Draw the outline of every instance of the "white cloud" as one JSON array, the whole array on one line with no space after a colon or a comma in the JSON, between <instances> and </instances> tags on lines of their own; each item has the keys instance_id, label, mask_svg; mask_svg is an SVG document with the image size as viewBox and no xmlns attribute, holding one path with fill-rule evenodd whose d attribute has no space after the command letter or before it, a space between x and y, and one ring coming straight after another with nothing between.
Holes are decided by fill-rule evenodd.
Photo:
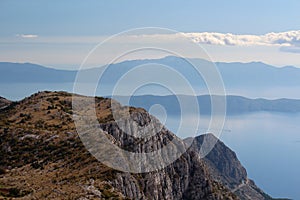
<instances>
[{"instance_id":1,"label":"white cloud","mask_svg":"<svg viewBox=\"0 0 300 200\"><path fill-rule=\"evenodd\" d=\"M151 34L129 35L121 36L113 40L123 43L128 41L128 37L132 42L135 38L137 43L141 41L147 43L160 42L158 43L167 42L172 42L183 35L191 39L195 42L201 44L207 44L225 46L264 46L285 47L291 47L300 48L300 30L296 31L291 31L275 33L273 32L262 35L241 35L229 33L203 32L189 33L167 34ZM39 38L39 40L35 40L35 42L59 43L88 44L96 44L102 41L108 37L106 36L84 36L76 37L72 36L66 37L41 37L41 39L38 35L30 34L18 34L17 37L24 38ZM289 48L282 48L287 49Z\"/></svg>"},{"instance_id":2,"label":"white cloud","mask_svg":"<svg viewBox=\"0 0 300 200\"><path fill-rule=\"evenodd\" d=\"M31 34L18 34L15 36L23 38L37 38L38 36L39 35Z\"/></svg>"},{"instance_id":3,"label":"white cloud","mask_svg":"<svg viewBox=\"0 0 300 200\"><path fill-rule=\"evenodd\" d=\"M204 44L220 45L225 46L225 45L232 46L265 46L296 47L300 47L300 30L296 31L292 31L276 33L273 32L262 35L238 35L230 33L223 34L223 33L206 32L198 33L184 33L184 35L192 39L194 42Z\"/></svg>"}]
</instances>

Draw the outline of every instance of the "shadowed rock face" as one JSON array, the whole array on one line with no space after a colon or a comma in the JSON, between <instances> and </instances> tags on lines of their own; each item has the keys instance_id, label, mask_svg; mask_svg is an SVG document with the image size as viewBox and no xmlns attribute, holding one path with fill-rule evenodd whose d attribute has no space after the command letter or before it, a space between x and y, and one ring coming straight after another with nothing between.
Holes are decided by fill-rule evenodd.
<instances>
[{"instance_id":1,"label":"shadowed rock face","mask_svg":"<svg viewBox=\"0 0 300 200\"><path fill-rule=\"evenodd\" d=\"M5 107L9 105L10 103L11 105L11 101L8 100L2 97L0 97L0 109Z\"/></svg>"},{"instance_id":2,"label":"shadowed rock face","mask_svg":"<svg viewBox=\"0 0 300 200\"><path fill-rule=\"evenodd\" d=\"M222 143L218 141L215 147L206 158L200 159L199 149L205 136L198 136L191 147L173 163L163 169L153 172L137 174L126 173L109 168L98 161L86 150L77 133L72 118L71 101L73 96L64 92L41 92L31 96L4 109L0 110L0 152L1 156L0 163L0 197L22 197L26 199L63 199L67 197L71 199L183 199L191 200L196 199L220 200L225 199L251 199L263 199L259 190L252 181L248 180L245 169L241 166L234 153ZM104 98L96 98L96 112L100 125L111 142L131 152L149 152L160 148L174 139L183 142L164 127L156 135L145 140L139 140L133 136L139 134L136 128L130 129L131 135L124 133L112 119L110 99ZM142 125L147 125L152 120L156 120L144 110L130 107L130 113L136 122ZM213 135L206 135L209 139L216 140ZM161 126L160 122L156 121L157 125ZM257 189L257 193L252 192Z\"/></svg>"},{"instance_id":3,"label":"shadowed rock face","mask_svg":"<svg viewBox=\"0 0 300 200\"><path fill-rule=\"evenodd\" d=\"M207 135L202 135L195 138L192 148L196 149L200 152L204 140L212 141L216 143L214 147L208 155L203 159L204 163L208 166L208 170L213 179L221 183L229 189L234 193L241 199L257 200L264 199L273 199L260 189L259 189L252 180L248 179L246 169L242 166L235 153L230 149L222 142L216 138L213 134L205 134Z\"/></svg>"},{"instance_id":4,"label":"shadowed rock face","mask_svg":"<svg viewBox=\"0 0 300 200\"><path fill-rule=\"evenodd\" d=\"M213 175L215 180L217 180L221 182L225 185L232 189L239 185L241 183L247 180L247 174L245 168L242 166L235 153L230 149L222 142L217 139L213 134L205 134L207 135L202 135L195 138L193 147L199 150L202 146L204 139L216 142L214 147L207 156L203 159L208 166Z\"/></svg>"},{"instance_id":5,"label":"shadowed rock face","mask_svg":"<svg viewBox=\"0 0 300 200\"><path fill-rule=\"evenodd\" d=\"M197 152L193 149L188 149L180 158L170 165L163 169L156 172L144 173L140 174L120 173L117 174L117 179L113 182L114 187L119 188L125 196L134 199L217 199L239 199L230 190L211 178L206 165L200 158ZM149 152L160 148L172 140L180 140L167 129L164 128L155 136L143 141L138 140L128 135L118 128L115 122L110 122L101 125L104 130L113 137L117 144L124 149L125 149L135 152ZM141 116L145 117L141 121L149 122L151 117L149 114L133 113L139 115L138 120Z\"/></svg>"}]
</instances>

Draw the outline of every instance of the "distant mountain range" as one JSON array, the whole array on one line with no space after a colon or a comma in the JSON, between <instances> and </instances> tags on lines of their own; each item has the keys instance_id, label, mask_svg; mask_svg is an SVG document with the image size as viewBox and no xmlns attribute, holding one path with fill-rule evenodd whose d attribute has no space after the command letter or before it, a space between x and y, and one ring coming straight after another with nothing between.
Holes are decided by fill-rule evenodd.
<instances>
[{"instance_id":1,"label":"distant mountain range","mask_svg":"<svg viewBox=\"0 0 300 200\"><path fill-rule=\"evenodd\" d=\"M227 114L232 115L236 114L240 114L252 112L273 112L292 113L296 113L300 112L300 100L290 99L282 99L270 100L259 98L261 99L251 99L239 96L226 96L226 100ZM115 99L124 104L136 107L141 107L147 110L149 110L153 105L158 104L162 106L166 110L167 114L175 115L179 115L181 113L181 109L180 105L184 104L189 105L195 97L191 96L184 95L178 96L173 95L165 96L142 95L140 96L134 96L130 97L120 96L114 96ZM208 95L196 96L199 105L200 113L205 115L211 113L211 97ZM196 112L192 106L190 110L185 110L186 113L196 114ZM221 99L221 96L216 96L215 95L216 99ZM184 107L188 109L188 106ZM178 99L180 99L180 103Z\"/></svg>"},{"instance_id":2,"label":"distant mountain range","mask_svg":"<svg viewBox=\"0 0 300 200\"><path fill-rule=\"evenodd\" d=\"M114 87L125 73L129 81L117 85L121 87L119 95L127 95L132 93L128 90L137 78L141 79L146 76L154 77L158 75L163 78L165 77L171 83L167 87L172 87L177 89L176 94L190 94L178 81L165 71L153 70L144 71L132 70L139 66L143 66L151 68L155 65L168 66L176 71L187 79L196 91L196 95L210 94L203 79L191 65L181 58L169 56L161 59L135 60L126 61L110 65L104 72L102 67L81 70L81 74L86 78L82 81L84 88L79 91L74 92L86 95L90 95L84 91L88 91L95 82L99 84L95 94L99 96L108 96L112 94ZM296 92L300 89L300 69L295 67L285 67L279 68L258 62L244 63L227 63L217 62L216 65L221 75L224 82L226 93L232 95L244 96L254 98L260 97L273 99L282 98L300 99L300 93ZM0 95L12 100L19 100L35 92L46 90L64 90L69 92L73 92L73 85L75 81L78 71L74 70L60 70L29 63L18 63L0 62ZM170 95L164 89L157 86L150 86L145 90L134 94L135 96L147 94L156 95ZM288 103L283 103L285 107L281 106L278 111L287 110L292 111L297 108L290 106L298 103L289 101ZM193 59L193 62L197 63L201 66L207 65L212 66L212 63L201 59ZM248 110L257 110L258 105L249 105L248 101L239 98L238 101L249 106ZM276 108L265 106L263 110L270 110L277 111L278 105L287 100L279 100L271 103L276 103ZM255 104L263 104L266 102L261 100L256 100ZM137 72L128 76L130 70ZM103 75L98 83L99 74L103 73ZM228 101L232 101L229 97Z\"/></svg>"},{"instance_id":3,"label":"distant mountain range","mask_svg":"<svg viewBox=\"0 0 300 200\"><path fill-rule=\"evenodd\" d=\"M0 83L50 83L69 82L73 82L77 71L57 70L52 68L48 68L40 65L29 63L17 63L1 62L0 65Z\"/></svg>"},{"instance_id":4,"label":"distant mountain range","mask_svg":"<svg viewBox=\"0 0 300 200\"><path fill-rule=\"evenodd\" d=\"M231 63L219 62L215 63L221 74L226 87L257 87L294 86L300 86L300 69L295 67L289 66L280 68L265 64L260 62L242 63L237 62ZM59 70L29 63L18 63L0 62L0 83L18 83L58 83L73 82L75 79L77 71L75 70ZM194 85L204 85L203 79L197 75L196 71L192 68L190 64L183 59L177 57L169 56L164 58L158 59L136 60L126 61L110 65L107 71L105 71L105 77L102 78L103 83L108 84L116 83L122 75L137 66L154 63L168 66L176 70L183 75ZM83 70L86 75L94 77L95 75L99 75L101 68L91 68L93 69ZM192 60L200 65L212 64L205 60L199 59L194 59Z\"/></svg>"}]
</instances>

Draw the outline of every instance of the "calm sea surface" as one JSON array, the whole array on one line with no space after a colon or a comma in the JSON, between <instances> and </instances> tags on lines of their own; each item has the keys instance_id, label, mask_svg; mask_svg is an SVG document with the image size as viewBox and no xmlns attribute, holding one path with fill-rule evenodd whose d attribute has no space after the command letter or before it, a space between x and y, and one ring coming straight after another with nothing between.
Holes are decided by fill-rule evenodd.
<instances>
[{"instance_id":1,"label":"calm sea surface","mask_svg":"<svg viewBox=\"0 0 300 200\"><path fill-rule=\"evenodd\" d=\"M273 197L287 197L295 199L300 199L300 114L261 113L251 113L251 114L231 116L226 117L225 125L222 133L220 139L233 150L235 151L238 157L247 170L248 175L251 179L255 180L256 184ZM177 132L180 118L176 116L168 116L166 126L172 131ZM190 136L190 124L181 124L181 132L177 133L180 137L184 138ZM203 133L207 128L206 124L211 118L203 116L200 119L205 123L200 123L199 134Z\"/></svg>"}]
</instances>

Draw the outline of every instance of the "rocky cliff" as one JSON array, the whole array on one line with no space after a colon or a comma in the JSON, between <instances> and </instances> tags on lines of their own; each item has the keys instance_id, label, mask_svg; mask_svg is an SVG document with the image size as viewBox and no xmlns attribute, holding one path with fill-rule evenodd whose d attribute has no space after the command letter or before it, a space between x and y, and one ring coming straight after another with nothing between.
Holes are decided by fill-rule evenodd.
<instances>
[{"instance_id":1,"label":"rocky cliff","mask_svg":"<svg viewBox=\"0 0 300 200\"><path fill-rule=\"evenodd\" d=\"M0 109L5 107L9 105L9 104L12 102L2 97L0 97Z\"/></svg>"},{"instance_id":2,"label":"rocky cliff","mask_svg":"<svg viewBox=\"0 0 300 200\"><path fill-rule=\"evenodd\" d=\"M212 177L212 178L225 186L238 196L241 199L250 200L273 199L265 193L255 185L254 181L250 180L247 176L246 169L242 166L235 153L230 149L222 142L217 139L213 134L206 134L195 138L192 148L193 148L199 151L201 149L204 139L212 142L216 142L214 147L207 156L203 158L204 163L208 166L209 173Z\"/></svg>"},{"instance_id":3,"label":"rocky cliff","mask_svg":"<svg viewBox=\"0 0 300 200\"><path fill-rule=\"evenodd\" d=\"M254 183L247 178L246 171L241 165L233 152L219 140L215 147L207 157L201 158L199 152L204 136L213 140L217 139L210 135L200 136L196 138L192 146L173 163L163 169L152 172L133 174L112 169L102 164L89 153L82 143L76 131L72 117L72 95L64 92L40 92L19 102L15 102L0 110L0 198L45 199L212 199L265 199L270 198L256 187ZM156 135L143 140L133 137L139 133L129 135L122 131L113 119L111 111L111 100L104 98L95 98L97 117L101 127L111 141L124 149L134 152L150 152L160 148L172 140L176 140L184 145L184 141L182 141L164 127ZM147 126L151 121L156 120L143 109L130 107L130 113L134 120L143 126ZM138 129L133 128L129 131L137 133ZM157 126L162 126L157 120L156 122Z\"/></svg>"}]
</instances>

